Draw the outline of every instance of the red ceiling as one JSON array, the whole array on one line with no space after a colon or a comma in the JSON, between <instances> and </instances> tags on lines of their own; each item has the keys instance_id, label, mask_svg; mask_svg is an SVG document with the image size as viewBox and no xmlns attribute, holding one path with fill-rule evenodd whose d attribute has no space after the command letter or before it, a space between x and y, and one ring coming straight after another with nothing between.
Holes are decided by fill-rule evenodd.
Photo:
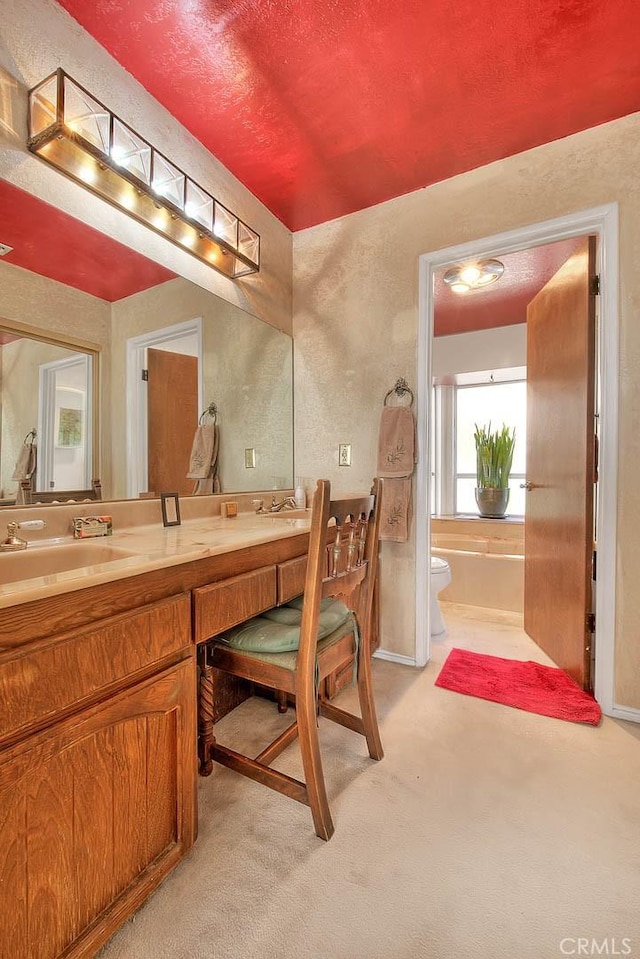
<instances>
[{"instance_id":1,"label":"red ceiling","mask_svg":"<svg viewBox=\"0 0 640 959\"><path fill-rule=\"evenodd\" d=\"M635 0L514 0L502 4L491 0L401 0L199 0L58 0L97 40L293 231L322 222L640 109L640 4Z\"/></svg>"},{"instance_id":2,"label":"red ceiling","mask_svg":"<svg viewBox=\"0 0 640 959\"><path fill-rule=\"evenodd\" d=\"M443 281L445 268L436 275L434 290L434 335L440 336L511 325L526 322L526 309L528 304L546 283L572 254L581 242L579 237L521 251L499 257L505 268L501 278L486 288L463 294L454 293Z\"/></svg>"},{"instance_id":3,"label":"red ceiling","mask_svg":"<svg viewBox=\"0 0 640 959\"><path fill-rule=\"evenodd\" d=\"M0 242L14 249L0 260L56 280L110 302L144 290L174 277L172 272L54 207L0 179Z\"/></svg>"}]
</instances>

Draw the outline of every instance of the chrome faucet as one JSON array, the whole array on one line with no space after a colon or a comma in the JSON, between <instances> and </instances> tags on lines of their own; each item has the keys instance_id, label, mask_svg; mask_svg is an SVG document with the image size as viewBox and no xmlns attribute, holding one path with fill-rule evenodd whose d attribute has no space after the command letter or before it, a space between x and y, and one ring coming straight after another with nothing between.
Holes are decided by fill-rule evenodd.
<instances>
[{"instance_id":1,"label":"chrome faucet","mask_svg":"<svg viewBox=\"0 0 640 959\"><path fill-rule=\"evenodd\" d=\"M279 512L283 510L296 509L297 505L294 498L290 496L283 499L282 502L278 503L274 494L269 512Z\"/></svg>"},{"instance_id":2,"label":"chrome faucet","mask_svg":"<svg viewBox=\"0 0 640 959\"><path fill-rule=\"evenodd\" d=\"M22 528L31 529L42 529L46 527L46 522L42 520L27 520L20 523L12 522L8 523L7 528L7 538L0 543L0 552L24 550L28 547L28 541L18 536L18 530Z\"/></svg>"},{"instance_id":3,"label":"chrome faucet","mask_svg":"<svg viewBox=\"0 0 640 959\"><path fill-rule=\"evenodd\" d=\"M270 507L265 509L263 499L256 499L252 500L252 504L256 513L259 514L265 514L292 509L296 509L297 505L294 498L290 496L285 498L279 503L278 503L274 494Z\"/></svg>"}]
</instances>

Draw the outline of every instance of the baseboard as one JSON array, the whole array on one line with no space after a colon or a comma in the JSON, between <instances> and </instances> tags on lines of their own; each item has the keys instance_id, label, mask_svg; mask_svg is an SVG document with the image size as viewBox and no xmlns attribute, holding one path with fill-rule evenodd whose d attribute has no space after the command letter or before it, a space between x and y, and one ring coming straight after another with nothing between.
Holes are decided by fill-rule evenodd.
<instances>
[{"instance_id":1,"label":"baseboard","mask_svg":"<svg viewBox=\"0 0 640 959\"><path fill-rule=\"evenodd\" d=\"M374 658L409 666L416 667L416 662L415 658L406 656L383 649L378 649L374 654Z\"/></svg>"},{"instance_id":2,"label":"baseboard","mask_svg":"<svg viewBox=\"0 0 640 959\"><path fill-rule=\"evenodd\" d=\"M636 723L640 723L640 709L629 707L614 705L607 714L613 718L632 722Z\"/></svg>"}]
</instances>

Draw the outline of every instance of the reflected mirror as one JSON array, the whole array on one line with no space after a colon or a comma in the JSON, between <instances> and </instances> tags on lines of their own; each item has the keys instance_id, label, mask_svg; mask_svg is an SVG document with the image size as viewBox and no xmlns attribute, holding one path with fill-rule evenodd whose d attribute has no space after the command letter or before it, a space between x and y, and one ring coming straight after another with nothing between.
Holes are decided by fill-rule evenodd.
<instances>
[{"instance_id":1,"label":"reflected mirror","mask_svg":"<svg viewBox=\"0 0 640 959\"><path fill-rule=\"evenodd\" d=\"M292 341L286 334L10 184L0 180L0 243L12 248L0 258L0 505L12 505L20 480L30 478L33 490L59 491L89 488L93 479L100 478L104 499L175 492L185 495L214 488L229 494L293 486ZM209 436L215 425L217 449L204 482L193 477L192 446L199 422Z\"/></svg>"},{"instance_id":2,"label":"reflected mirror","mask_svg":"<svg viewBox=\"0 0 640 959\"><path fill-rule=\"evenodd\" d=\"M94 406L92 397L96 354L90 350L73 350L44 337L37 339L19 333L17 329L0 328L0 505L14 505L20 484L33 491L89 489L94 472Z\"/></svg>"}]
</instances>

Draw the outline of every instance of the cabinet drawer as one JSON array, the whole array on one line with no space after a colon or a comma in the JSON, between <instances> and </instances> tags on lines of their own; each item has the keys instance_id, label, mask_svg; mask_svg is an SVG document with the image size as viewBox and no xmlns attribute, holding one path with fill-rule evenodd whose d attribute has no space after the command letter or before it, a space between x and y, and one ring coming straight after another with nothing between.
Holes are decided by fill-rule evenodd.
<instances>
[{"instance_id":1,"label":"cabinet drawer","mask_svg":"<svg viewBox=\"0 0 640 959\"><path fill-rule=\"evenodd\" d=\"M307 554L287 561L283 563L278 564L277 569L278 593L278 603L281 604L287 602L303 593L304 589L307 566Z\"/></svg>"},{"instance_id":2,"label":"cabinet drawer","mask_svg":"<svg viewBox=\"0 0 640 959\"><path fill-rule=\"evenodd\" d=\"M276 605L276 566L269 566L206 586L194 589L195 642L200 643Z\"/></svg>"},{"instance_id":3,"label":"cabinet drawer","mask_svg":"<svg viewBox=\"0 0 640 959\"><path fill-rule=\"evenodd\" d=\"M140 608L135 611L103 619L91 625L46 639L0 655L0 740L82 702L190 645L190 608L189 595L185 593Z\"/></svg>"}]
</instances>

